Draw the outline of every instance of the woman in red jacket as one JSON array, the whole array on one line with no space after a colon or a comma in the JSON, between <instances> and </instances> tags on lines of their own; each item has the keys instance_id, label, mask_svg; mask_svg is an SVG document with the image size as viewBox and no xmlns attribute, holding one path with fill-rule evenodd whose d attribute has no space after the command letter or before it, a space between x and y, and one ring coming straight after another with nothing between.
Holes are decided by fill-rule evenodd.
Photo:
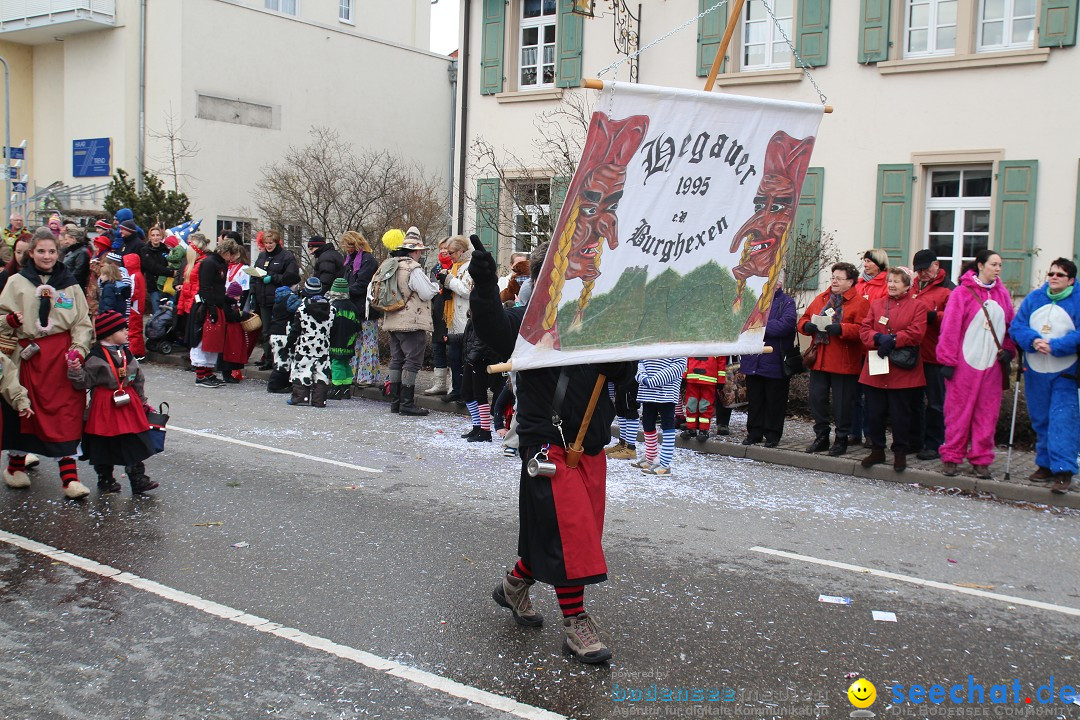
<instances>
[{"instance_id":1,"label":"woman in red jacket","mask_svg":"<svg viewBox=\"0 0 1080 720\"><path fill-rule=\"evenodd\" d=\"M872 444L872 452L860 462L865 468L885 461L885 429L887 421L891 421L893 433L894 471L905 470L907 453L920 449L917 421L922 389L926 385L919 350L926 331L927 306L910 292L911 278L903 268L893 268L888 271L886 296L871 303L869 312L860 326L861 340L871 355L861 371L860 384L864 387L869 425L869 439ZM914 365L902 368L890 354L899 348L913 348ZM880 367L885 372L876 372L870 367L877 358L887 360L887 367Z\"/></svg>"}]
</instances>

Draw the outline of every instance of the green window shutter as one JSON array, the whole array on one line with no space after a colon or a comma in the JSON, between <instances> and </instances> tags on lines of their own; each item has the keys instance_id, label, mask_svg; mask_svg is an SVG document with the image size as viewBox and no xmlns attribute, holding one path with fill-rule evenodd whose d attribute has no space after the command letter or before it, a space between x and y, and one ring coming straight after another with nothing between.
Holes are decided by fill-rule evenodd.
<instances>
[{"instance_id":1,"label":"green window shutter","mask_svg":"<svg viewBox=\"0 0 1080 720\"><path fill-rule=\"evenodd\" d=\"M823 187L825 170L819 167L809 167L806 172L799 199L794 228L794 244L787 269L799 277L785 280L786 286L796 290L817 290L820 269L818 260L820 245Z\"/></svg>"},{"instance_id":2,"label":"green window shutter","mask_svg":"<svg viewBox=\"0 0 1080 720\"><path fill-rule=\"evenodd\" d=\"M914 178L914 164L883 164L878 166L877 189L877 206L875 216L874 247L883 249L888 253L890 266L904 265L910 262L910 245L912 197Z\"/></svg>"},{"instance_id":3,"label":"green window shutter","mask_svg":"<svg viewBox=\"0 0 1080 720\"><path fill-rule=\"evenodd\" d=\"M1072 46L1076 45L1078 8L1079 0L1042 0L1040 9L1039 30L1039 47L1059 47Z\"/></svg>"},{"instance_id":4,"label":"green window shutter","mask_svg":"<svg viewBox=\"0 0 1080 720\"><path fill-rule=\"evenodd\" d=\"M724 3L721 7L711 11L698 21L696 73L697 77L707 77L720 46L728 19L728 4ZM709 7L716 4L716 0L699 0L699 12L703 12ZM720 72L726 72L727 57L722 62Z\"/></svg>"},{"instance_id":5,"label":"green window shutter","mask_svg":"<svg viewBox=\"0 0 1080 720\"><path fill-rule=\"evenodd\" d=\"M1080 262L1080 168L1078 168L1076 206L1075 210L1074 231L1074 262Z\"/></svg>"},{"instance_id":6,"label":"green window shutter","mask_svg":"<svg viewBox=\"0 0 1080 720\"><path fill-rule=\"evenodd\" d=\"M552 179L550 191L550 229L553 233L567 193L571 178L566 176L557 176Z\"/></svg>"},{"instance_id":7,"label":"green window shutter","mask_svg":"<svg viewBox=\"0 0 1080 720\"><path fill-rule=\"evenodd\" d=\"M500 182L498 178L479 178L477 182L477 212L476 223L478 234L484 247L498 259L499 239L499 206Z\"/></svg>"},{"instance_id":8,"label":"green window shutter","mask_svg":"<svg viewBox=\"0 0 1080 720\"><path fill-rule=\"evenodd\" d=\"M796 48L805 65L809 67L821 67L827 65L828 53L830 0L801 0L798 4L798 21L796 29Z\"/></svg>"},{"instance_id":9,"label":"green window shutter","mask_svg":"<svg viewBox=\"0 0 1080 720\"><path fill-rule=\"evenodd\" d=\"M574 0L560 0L560 4L557 29L557 49L556 86L562 88L580 87L582 78L583 20L583 15L573 12Z\"/></svg>"},{"instance_id":10,"label":"green window shutter","mask_svg":"<svg viewBox=\"0 0 1080 720\"><path fill-rule=\"evenodd\" d=\"M891 6L890 0L860 0L861 7L859 43L859 63L866 63L887 61L890 42L890 28Z\"/></svg>"},{"instance_id":11,"label":"green window shutter","mask_svg":"<svg viewBox=\"0 0 1080 720\"><path fill-rule=\"evenodd\" d=\"M1034 246L1035 208L1038 164L1037 160L1021 161L1002 161L998 163L995 211L995 231L993 248L1002 258L1002 280L1014 296L1026 296L1031 284L1032 254Z\"/></svg>"},{"instance_id":12,"label":"green window shutter","mask_svg":"<svg viewBox=\"0 0 1080 720\"><path fill-rule=\"evenodd\" d=\"M481 55L481 94L488 95L503 92L503 65L505 26L505 0L483 0L483 25Z\"/></svg>"}]
</instances>

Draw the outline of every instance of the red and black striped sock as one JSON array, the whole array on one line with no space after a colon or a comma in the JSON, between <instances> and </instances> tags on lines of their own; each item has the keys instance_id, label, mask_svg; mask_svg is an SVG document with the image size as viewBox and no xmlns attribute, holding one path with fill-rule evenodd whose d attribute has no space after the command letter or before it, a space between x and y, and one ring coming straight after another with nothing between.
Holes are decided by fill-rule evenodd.
<instances>
[{"instance_id":1,"label":"red and black striped sock","mask_svg":"<svg viewBox=\"0 0 1080 720\"><path fill-rule=\"evenodd\" d=\"M568 587L555 587L561 611L564 617L571 617L584 613L584 585Z\"/></svg>"},{"instance_id":2,"label":"red and black striped sock","mask_svg":"<svg viewBox=\"0 0 1080 720\"><path fill-rule=\"evenodd\" d=\"M64 457L59 460L59 469L62 483L65 487L70 483L74 481L78 481L78 477L76 461L73 457Z\"/></svg>"},{"instance_id":3,"label":"red and black striped sock","mask_svg":"<svg viewBox=\"0 0 1080 720\"><path fill-rule=\"evenodd\" d=\"M17 472L25 472L26 464L26 455L17 455L9 453L9 462L7 467L7 471L9 474L13 474Z\"/></svg>"},{"instance_id":4,"label":"red and black striped sock","mask_svg":"<svg viewBox=\"0 0 1080 720\"><path fill-rule=\"evenodd\" d=\"M196 379L199 380L207 378L212 375L212 370L211 368L195 366Z\"/></svg>"},{"instance_id":5,"label":"red and black striped sock","mask_svg":"<svg viewBox=\"0 0 1080 720\"><path fill-rule=\"evenodd\" d=\"M514 577L525 580L532 580L533 577L531 571L520 557L510 574Z\"/></svg>"}]
</instances>

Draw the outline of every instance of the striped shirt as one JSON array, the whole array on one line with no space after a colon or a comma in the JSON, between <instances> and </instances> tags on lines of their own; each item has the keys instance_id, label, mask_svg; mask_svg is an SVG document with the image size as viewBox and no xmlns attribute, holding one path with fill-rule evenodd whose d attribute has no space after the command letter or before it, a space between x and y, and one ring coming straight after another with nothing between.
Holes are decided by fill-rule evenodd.
<instances>
[{"instance_id":1,"label":"striped shirt","mask_svg":"<svg viewBox=\"0 0 1080 720\"><path fill-rule=\"evenodd\" d=\"M680 402L680 389L682 377L686 370L688 360L684 357L675 358L642 360L638 363L636 378L639 385L637 396L637 402L676 403Z\"/></svg>"}]
</instances>

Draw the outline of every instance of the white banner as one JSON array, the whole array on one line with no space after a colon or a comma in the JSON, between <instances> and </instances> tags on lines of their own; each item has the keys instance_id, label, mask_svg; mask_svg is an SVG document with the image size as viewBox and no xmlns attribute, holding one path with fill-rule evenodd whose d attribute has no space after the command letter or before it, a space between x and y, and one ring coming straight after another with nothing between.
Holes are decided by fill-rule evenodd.
<instances>
[{"instance_id":1,"label":"white banner","mask_svg":"<svg viewBox=\"0 0 1080 720\"><path fill-rule=\"evenodd\" d=\"M512 358L515 369L651 358L761 353L766 318L783 260L823 108L818 105L628 84L607 87L599 98L582 155L555 226L552 243L531 298Z\"/></svg>"}]
</instances>

